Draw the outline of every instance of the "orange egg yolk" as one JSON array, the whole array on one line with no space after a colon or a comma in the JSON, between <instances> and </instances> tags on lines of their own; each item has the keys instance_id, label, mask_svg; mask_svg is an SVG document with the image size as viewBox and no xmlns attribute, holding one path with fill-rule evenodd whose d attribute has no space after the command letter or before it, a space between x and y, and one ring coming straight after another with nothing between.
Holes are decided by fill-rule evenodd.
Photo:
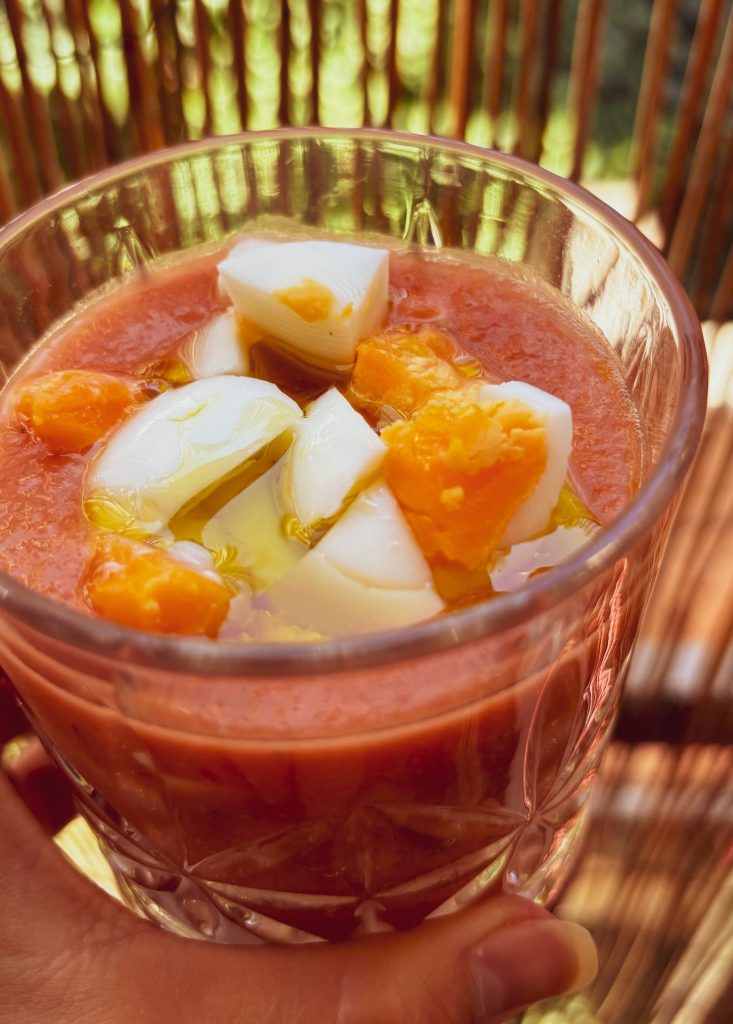
<instances>
[{"instance_id":1,"label":"orange egg yolk","mask_svg":"<svg viewBox=\"0 0 733 1024\"><path fill-rule=\"evenodd\" d=\"M486 564L492 552L499 547L507 524L536 487L546 467L547 449L545 429L531 409L515 399L478 404L469 390L442 393L431 400L409 420L396 423L383 430L381 436L388 446L384 467L386 479L404 510L420 546L431 564L456 563L470 570Z\"/></svg>"},{"instance_id":2,"label":"orange egg yolk","mask_svg":"<svg viewBox=\"0 0 733 1024\"><path fill-rule=\"evenodd\" d=\"M166 553L120 535L102 533L97 536L95 549L87 572L85 593L90 606L101 616L124 626L170 634L216 637L227 615L231 598L230 590L221 582L203 575L181 563Z\"/></svg>"},{"instance_id":3,"label":"orange egg yolk","mask_svg":"<svg viewBox=\"0 0 733 1024\"><path fill-rule=\"evenodd\" d=\"M327 319L332 313L335 301L332 292L324 285L314 280L305 278L301 283L274 293L275 298L294 312L308 323L318 322Z\"/></svg>"},{"instance_id":4,"label":"orange egg yolk","mask_svg":"<svg viewBox=\"0 0 733 1024\"><path fill-rule=\"evenodd\" d=\"M143 396L138 382L100 372L77 370L69 370L51 373L28 383L21 390L16 409L28 428L54 453L83 452L109 432Z\"/></svg>"},{"instance_id":5,"label":"orange egg yolk","mask_svg":"<svg viewBox=\"0 0 733 1024\"><path fill-rule=\"evenodd\" d=\"M357 356L349 391L357 402L389 407L401 416L410 416L436 393L472 386L452 363L455 351L449 339L439 331L429 328L397 328L365 340L357 347Z\"/></svg>"}]
</instances>

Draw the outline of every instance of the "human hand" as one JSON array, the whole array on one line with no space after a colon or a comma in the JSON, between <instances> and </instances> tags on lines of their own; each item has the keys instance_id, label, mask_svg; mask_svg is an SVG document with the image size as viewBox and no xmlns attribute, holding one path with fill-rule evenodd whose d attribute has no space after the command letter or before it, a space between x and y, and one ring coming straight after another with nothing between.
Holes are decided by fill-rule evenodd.
<instances>
[{"instance_id":1,"label":"human hand","mask_svg":"<svg viewBox=\"0 0 733 1024\"><path fill-rule=\"evenodd\" d=\"M591 938L580 926L560 922L538 906L516 897L499 896L410 932L382 935L345 944L290 947L230 947L186 940L161 931L127 911L79 875L47 838L73 812L69 791L35 740L0 778L3 824L0 834L0 988L5 1024L287 1024L498 1024L531 1002L585 986L596 972L596 958ZM25 727L6 694L0 693L0 744Z\"/></svg>"}]
</instances>

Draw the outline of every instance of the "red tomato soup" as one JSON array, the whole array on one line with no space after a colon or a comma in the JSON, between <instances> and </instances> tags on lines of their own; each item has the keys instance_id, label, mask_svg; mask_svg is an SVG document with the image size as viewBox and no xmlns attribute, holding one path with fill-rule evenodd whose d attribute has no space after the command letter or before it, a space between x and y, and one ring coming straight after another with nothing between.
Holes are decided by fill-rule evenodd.
<instances>
[{"instance_id":1,"label":"red tomato soup","mask_svg":"<svg viewBox=\"0 0 733 1024\"><path fill-rule=\"evenodd\" d=\"M201 892L223 918L242 921L242 908L334 940L356 933L370 915L391 926L411 926L504 856L527 819L527 764L530 757L534 806L555 801L535 838L538 865L553 844L553 828L567 829L582 807L557 789L582 733L582 708L591 684L605 687L601 701L611 720L613 678L628 652L638 605L631 599L612 636L600 605L580 611L578 643L529 665L524 655L539 644L516 629L501 651L476 645L375 669L344 668L341 673L209 682L169 673L139 670L120 659L120 683L92 663L51 668L49 655L18 635L0 643L0 655L43 738L74 768L82 803L103 829L120 873L182 921L187 913L172 893ZM0 568L34 590L93 616L84 586L99 529L84 515L84 478L103 441L94 441L81 451L57 450L76 441L55 434L55 451L17 413L18 396L26 384L51 372L81 369L119 376L126 382L118 397L121 421L174 381L181 342L225 308L213 256L157 271L100 299L59 328L24 365L6 390L1 422ZM451 365L468 380L525 381L564 400L572 408L573 436L569 475L574 496L598 527L611 522L640 483L643 447L639 422L616 357L590 326L547 290L495 264L393 252L389 262L389 326L439 332L451 341ZM260 343L253 351L253 373L270 378L303 405L334 384ZM490 585L440 565L448 610L493 596ZM85 419L79 430L107 429ZM251 639L279 639L254 630Z\"/></svg>"}]
</instances>

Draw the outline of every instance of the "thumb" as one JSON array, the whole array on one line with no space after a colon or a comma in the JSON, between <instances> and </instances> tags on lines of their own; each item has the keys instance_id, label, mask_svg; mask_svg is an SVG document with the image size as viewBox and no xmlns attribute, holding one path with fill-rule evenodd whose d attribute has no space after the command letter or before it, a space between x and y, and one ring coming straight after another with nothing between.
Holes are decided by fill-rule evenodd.
<instances>
[{"instance_id":1,"label":"thumb","mask_svg":"<svg viewBox=\"0 0 733 1024\"><path fill-rule=\"evenodd\" d=\"M426 924L415 932L362 942L350 951L352 962L342 974L338 1020L354 1024L419 1022L423 1024L496 1024L533 1002L585 987L597 973L597 956L590 934L579 925L560 921L538 906L517 897L501 896L489 899L466 911Z\"/></svg>"}]
</instances>

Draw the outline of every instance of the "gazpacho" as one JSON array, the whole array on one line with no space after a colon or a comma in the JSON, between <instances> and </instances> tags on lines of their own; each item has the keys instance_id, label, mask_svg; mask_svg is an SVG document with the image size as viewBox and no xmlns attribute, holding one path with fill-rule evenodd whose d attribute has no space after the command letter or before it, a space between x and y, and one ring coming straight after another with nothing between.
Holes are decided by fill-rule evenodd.
<instances>
[{"instance_id":1,"label":"gazpacho","mask_svg":"<svg viewBox=\"0 0 733 1024\"><path fill-rule=\"evenodd\" d=\"M39 347L6 387L1 421L0 568L35 589L89 616L153 633L206 638L213 645L326 644L356 635L406 628L517 590L573 553L622 509L638 485L643 447L638 418L615 356L597 332L549 289L496 261L386 249L329 239L246 238L228 251L152 271L82 309ZM362 928L412 925L484 871L486 885L500 876L490 870L535 819L526 791L528 735L541 739L531 768L535 804L551 791L580 734L583 696L596 664L608 655L603 624L579 622L578 646L557 659L525 663L521 630L501 665L451 664L449 651L427 666L370 673L346 666L341 679L256 676L235 681L244 696L227 722L207 705L205 678L192 702L162 722L130 711L117 687L45 676L39 655L3 644L2 658L43 737L72 767L87 814L100 820L119 875L179 920L190 918L190 892L216 909L210 934L230 938L218 921L235 921L265 935L261 920L280 922L320 937L343 938Z\"/></svg>"}]
</instances>

